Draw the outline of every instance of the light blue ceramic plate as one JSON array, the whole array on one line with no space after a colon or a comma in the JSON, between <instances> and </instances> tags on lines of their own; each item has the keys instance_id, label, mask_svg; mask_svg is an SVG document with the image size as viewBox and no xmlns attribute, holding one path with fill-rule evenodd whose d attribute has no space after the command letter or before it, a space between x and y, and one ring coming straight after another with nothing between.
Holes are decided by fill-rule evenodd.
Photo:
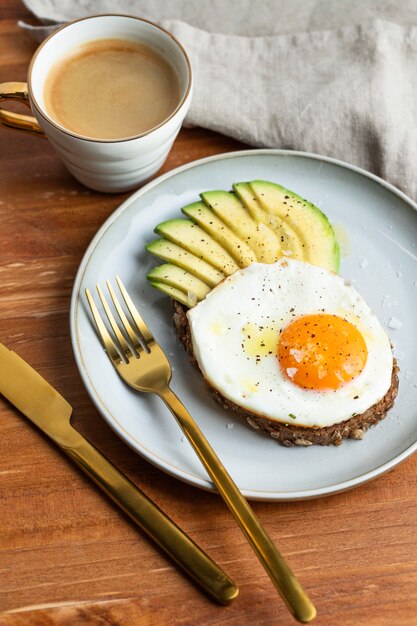
<instances>
[{"instance_id":1,"label":"light blue ceramic plate","mask_svg":"<svg viewBox=\"0 0 417 626\"><path fill-rule=\"evenodd\" d=\"M173 367L173 387L196 420L245 496L253 499L279 501L312 498L334 493L357 486L391 469L417 449L417 372L416 354L417 336L417 220L416 205L400 191L374 176L347 164L315 155L277 150L250 150L207 158L186 165L161 176L132 195L102 226L87 249L76 278L71 305L71 332L76 361L88 392L106 421L128 445L159 468L191 484L210 490L213 486L175 421L158 398L133 392L118 378L101 347L86 307L84 289L119 274L151 329L169 356ZM341 274L352 281L385 326L391 338L401 370L399 394L395 406L386 419L370 430L362 441L349 440L339 447L286 448L247 427L217 405L208 394L200 377L189 361L172 330L170 300L148 285L145 276L156 260L144 251L144 245L154 238L153 229L158 222L180 215L181 207L198 199L199 192L212 189L230 189L232 183L256 178L279 182L319 206L335 226L342 248Z\"/></svg>"}]
</instances>

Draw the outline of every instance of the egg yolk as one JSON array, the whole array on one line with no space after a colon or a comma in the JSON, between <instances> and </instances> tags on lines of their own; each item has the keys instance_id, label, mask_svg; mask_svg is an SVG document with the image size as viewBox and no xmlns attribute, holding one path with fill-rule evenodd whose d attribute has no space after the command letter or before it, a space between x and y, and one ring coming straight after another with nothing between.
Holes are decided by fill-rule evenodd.
<instances>
[{"instance_id":1,"label":"egg yolk","mask_svg":"<svg viewBox=\"0 0 417 626\"><path fill-rule=\"evenodd\" d=\"M314 314L304 316L293 321L281 332L278 344L278 360L284 375L297 385L306 389L318 390L329 389L334 390L357 377L365 367L368 353L365 341L362 335L356 327L345 319L336 315L322 314Z\"/></svg>"}]
</instances>

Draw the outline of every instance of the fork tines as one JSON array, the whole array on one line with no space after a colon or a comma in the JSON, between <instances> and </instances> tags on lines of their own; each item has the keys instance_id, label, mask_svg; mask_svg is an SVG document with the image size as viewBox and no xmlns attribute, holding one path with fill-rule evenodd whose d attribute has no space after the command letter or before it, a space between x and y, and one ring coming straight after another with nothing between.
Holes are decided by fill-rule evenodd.
<instances>
[{"instance_id":1,"label":"fork tines","mask_svg":"<svg viewBox=\"0 0 417 626\"><path fill-rule=\"evenodd\" d=\"M106 285L121 325L116 320L99 284L96 287L102 305L113 333L113 338L109 332L88 288L84 290L100 337L108 354L113 361L120 361L120 357L126 363L132 356L137 358L143 350L150 351L150 345L154 340L152 335L136 308L120 278L116 275L116 281L123 299L132 319L134 328L128 319L108 279Z\"/></svg>"}]
</instances>

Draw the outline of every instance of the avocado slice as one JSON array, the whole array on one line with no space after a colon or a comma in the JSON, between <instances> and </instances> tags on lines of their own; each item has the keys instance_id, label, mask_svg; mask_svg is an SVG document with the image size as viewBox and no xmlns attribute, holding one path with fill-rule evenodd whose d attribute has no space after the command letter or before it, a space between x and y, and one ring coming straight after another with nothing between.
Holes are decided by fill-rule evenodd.
<instances>
[{"instance_id":1,"label":"avocado slice","mask_svg":"<svg viewBox=\"0 0 417 626\"><path fill-rule=\"evenodd\" d=\"M170 285L156 281L151 280L150 284L155 288L179 302L190 308L195 304L189 300L188 295L184 292Z\"/></svg>"},{"instance_id":2,"label":"avocado slice","mask_svg":"<svg viewBox=\"0 0 417 626\"><path fill-rule=\"evenodd\" d=\"M171 262L181 268L188 271L211 287L215 286L226 276L223 273L177 244L162 238L153 241L146 245L146 249L151 253L165 261Z\"/></svg>"},{"instance_id":3,"label":"avocado slice","mask_svg":"<svg viewBox=\"0 0 417 626\"><path fill-rule=\"evenodd\" d=\"M269 219L269 217L264 210L250 187L249 183L243 182L245 183L233 183L233 189L236 195L249 212L252 218L255 222L260 223Z\"/></svg>"},{"instance_id":4,"label":"avocado slice","mask_svg":"<svg viewBox=\"0 0 417 626\"><path fill-rule=\"evenodd\" d=\"M232 257L209 235L201 228L189 220L181 219L170 219L156 226L155 231L156 233L177 244L206 262L228 276L240 268Z\"/></svg>"},{"instance_id":5,"label":"avocado slice","mask_svg":"<svg viewBox=\"0 0 417 626\"><path fill-rule=\"evenodd\" d=\"M256 180L249 183L251 189L261 205L265 210L283 219L296 231L305 236L307 255L307 260L312 263L336 272L339 270L340 256L339 247L335 238L333 229L327 217L318 207L302 198L293 192L275 183L261 180Z\"/></svg>"},{"instance_id":6,"label":"avocado slice","mask_svg":"<svg viewBox=\"0 0 417 626\"><path fill-rule=\"evenodd\" d=\"M195 222L218 242L236 261L240 268L246 267L257 260L256 256L251 248L226 225L203 202L196 202L186 206L181 209L184 214Z\"/></svg>"},{"instance_id":7,"label":"avocado slice","mask_svg":"<svg viewBox=\"0 0 417 626\"><path fill-rule=\"evenodd\" d=\"M274 215L272 215L267 217L267 222L269 226L277 235L281 239L282 255L305 261L307 256L305 238L300 237L288 223ZM266 215L265 210L264 213Z\"/></svg>"},{"instance_id":8,"label":"avocado slice","mask_svg":"<svg viewBox=\"0 0 417 626\"><path fill-rule=\"evenodd\" d=\"M293 192L277 184L261 180L256 180L249 183L239 183L234 185L234 189L245 202L250 203L254 206L260 206L268 215L272 226L274 218L280 220L299 238L304 250L304 260L334 271L339 271L340 254L333 230L327 218L318 207L308 202Z\"/></svg>"},{"instance_id":9,"label":"avocado slice","mask_svg":"<svg viewBox=\"0 0 417 626\"><path fill-rule=\"evenodd\" d=\"M242 240L253 250L259 262L272 263L278 260L281 256L281 246L280 241L276 234L266 225L259 223L259 220L254 220L246 208L234 193L220 190L215 190L199 194L206 205Z\"/></svg>"},{"instance_id":10,"label":"avocado slice","mask_svg":"<svg viewBox=\"0 0 417 626\"><path fill-rule=\"evenodd\" d=\"M171 286L180 291L184 292L188 297L197 301L203 300L206 294L212 289L198 278L197 278L192 274L171 263L165 263L154 268L148 273L147 278L150 282L156 282Z\"/></svg>"},{"instance_id":11,"label":"avocado slice","mask_svg":"<svg viewBox=\"0 0 417 626\"><path fill-rule=\"evenodd\" d=\"M253 219L268 226L277 236L281 245L282 255L301 260L307 260L307 252L306 248L305 237L294 231L292 227L277 215L267 213L263 208L254 194L248 183L236 183L233 186L235 192L251 214Z\"/></svg>"}]
</instances>

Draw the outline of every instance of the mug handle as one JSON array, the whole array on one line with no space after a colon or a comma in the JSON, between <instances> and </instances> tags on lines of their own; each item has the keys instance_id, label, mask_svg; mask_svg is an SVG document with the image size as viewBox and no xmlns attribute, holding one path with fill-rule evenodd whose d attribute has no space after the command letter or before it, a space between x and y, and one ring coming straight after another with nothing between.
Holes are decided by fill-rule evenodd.
<instances>
[{"instance_id":1,"label":"mug handle","mask_svg":"<svg viewBox=\"0 0 417 626\"><path fill-rule=\"evenodd\" d=\"M45 134L35 118L35 117L4 110L0 106L0 124L13 128L41 136L45 137ZM27 83L21 82L8 82L4 83L0 83L0 101L8 99L23 102L29 106Z\"/></svg>"}]
</instances>

